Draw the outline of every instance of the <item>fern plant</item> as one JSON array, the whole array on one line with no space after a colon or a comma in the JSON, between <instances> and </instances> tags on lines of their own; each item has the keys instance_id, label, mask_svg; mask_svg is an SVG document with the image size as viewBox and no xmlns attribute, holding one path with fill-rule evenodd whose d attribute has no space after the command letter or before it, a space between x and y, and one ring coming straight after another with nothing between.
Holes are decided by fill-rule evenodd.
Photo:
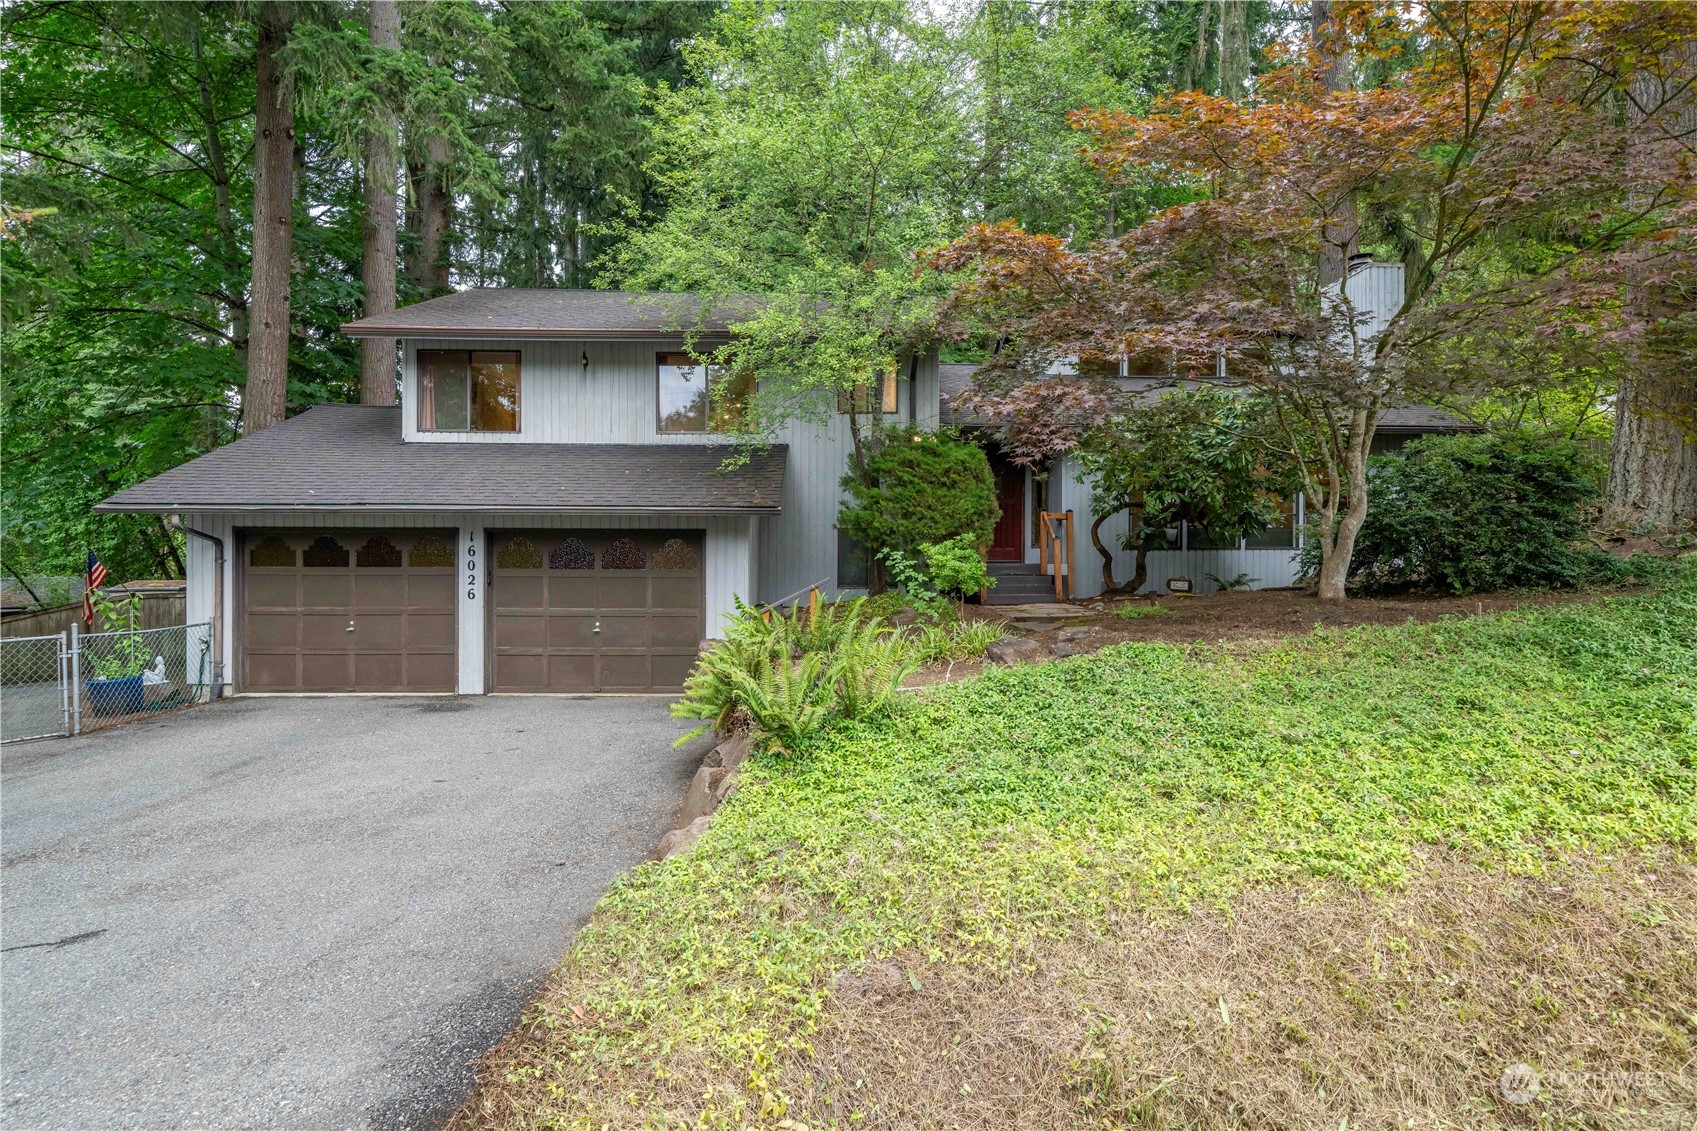
<instances>
[{"instance_id":1,"label":"fern plant","mask_svg":"<svg viewBox=\"0 0 1697 1131\"><path fill-rule=\"evenodd\" d=\"M868 718L886 710L894 703L902 683L921 663L900 634L871 624L860 626L852 633L844 636L832 662L829 679L835 690L837 710L845 719Z\"/></svg>"},{"instance_id":2,"label":"fern plant","mask_svg":"<svg viewBox=\"0 0 1697 1131\"><path fill-rule=\"evenodd\" d=\"M757 679L791 654L791 641L776 617L769 619L763 612L737 600L737 612L728 618L724 638L701 655L686 680L684 696L670 707L674 717L702 719L707 721L678 740L679 746L711 730L723 735L732 731L738 708L745 708L735 676L739 673Z\"/></svg>"},{"instance_id":3,"label":"fern plant","mask_svg":"<svg viewBox=\"0 0 1697 1131\"><path fill-rule=\"evenodd\" d=\"M778 747L793 750L817 732L825 723L830 711L830 681L821 679L827 660L822 653L809 653L792 663L787 657L757 673L732 669L729 676L738 703L749 714L757 728Z\"/></svg>"}]
</instances>

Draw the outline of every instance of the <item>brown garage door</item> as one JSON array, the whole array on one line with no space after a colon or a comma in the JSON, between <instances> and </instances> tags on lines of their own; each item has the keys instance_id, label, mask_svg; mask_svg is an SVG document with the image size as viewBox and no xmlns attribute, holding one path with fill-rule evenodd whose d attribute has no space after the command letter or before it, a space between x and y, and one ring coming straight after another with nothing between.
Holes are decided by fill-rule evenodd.
<instances>
[{"instance_id":1,"label":"brown garage door","mask_svg":"<svg viewBox=\"0 0 1697 1131\"><path fill-rule=\"evenodd\" d=\"M243 561L242 688L249 691L452 691L456 690L455 531L403 532L385 531L252 531L245 535Z\"/></svg>"},{"instance_id":2,"label":"brown garage door","mask_svg":"<svg viewBox=\"0 0 1697 1131\"><path fill-rule=\"evenodd\" d=\"M492 603L493 686L495 691L562 692L679 691L696 657L703 630L702 534L694 531L575 531L505 532L494 536Z\"/></svg>"}]
</instances>

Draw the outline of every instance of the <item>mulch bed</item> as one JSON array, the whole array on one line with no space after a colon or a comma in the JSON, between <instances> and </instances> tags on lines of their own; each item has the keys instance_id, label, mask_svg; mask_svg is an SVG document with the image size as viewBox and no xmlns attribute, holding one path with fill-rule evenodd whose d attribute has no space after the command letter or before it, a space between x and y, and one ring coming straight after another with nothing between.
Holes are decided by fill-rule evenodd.
<instances>
[{"instance_id":1,"label":"mulch bed","mask_svg":"<svg viewBox=\"0 0 1697 1131\"><path fill-rule=\"evenodd\" d=\"M1128 641L1182 643L1224 643L1245 640L1275 640L1325 627L1426 623L1444 616L1468 616L1597 599L1604 595L1597 592L1500 593L1466 597L1410 595L1382 598L1359 597L1331 604L1302 589L1264 589L1214 593L1206 596L1174 595L1092 599L1071 603L1098 615L1069 620L1057 628L1026 634L1052 648L1063 630L1085 628L1088 633L1070 642L1077 651L1089 651ZM982 669L983 661L963 661L948 665L933 665L913 675L906 687L955 682ZM968 619L1008 621L1006 607L965 607ZM1126 606L1160 606L1164 611L1124 619L1117 614ZM1646 592L1647 588L1609 590L1609 597Z\"/></svg>"}]
</instances>

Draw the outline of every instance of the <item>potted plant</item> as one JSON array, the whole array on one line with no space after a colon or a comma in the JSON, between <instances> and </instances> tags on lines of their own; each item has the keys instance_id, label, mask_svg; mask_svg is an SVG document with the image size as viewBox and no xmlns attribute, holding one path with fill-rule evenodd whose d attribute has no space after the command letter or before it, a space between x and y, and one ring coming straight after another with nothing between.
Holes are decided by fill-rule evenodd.
<instances>
[{"instance_id":1,"label":"potted plant","mask_svg":"<svg viewBox=\"0 0 1697 1131\"><path fill-rule=\"evenodd\" d=\"M124 629L101 635L105 638L95 648L83 647L83 659L88 675L85 682L86 697L91 712L98 715L116 715L140 711L144 701L144 672L148 660L146 642L137 629L141 599L138 593L119 601L101 592L93 600L103 626L113 626L121 620L127 625Z\"/></svg>"}]
</instances>

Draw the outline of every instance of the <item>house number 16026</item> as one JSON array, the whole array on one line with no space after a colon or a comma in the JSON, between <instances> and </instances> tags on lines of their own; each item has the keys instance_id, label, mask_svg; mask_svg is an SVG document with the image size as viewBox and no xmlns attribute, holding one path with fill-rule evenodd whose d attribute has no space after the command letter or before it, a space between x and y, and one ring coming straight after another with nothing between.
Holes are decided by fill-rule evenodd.
<instances>
[{"instance_id":1,"label":"house number 16026","mask_svg":"<svg viewBox=\"0 0 1697 1131\"><path fill-rule=\"evenodd\" d=\"M473 600L477 598L478 565L477 560L477 535L473 533L468 536L468 541L466 545L466 579L468 600Z\"/></svg>"}]
</instances>

